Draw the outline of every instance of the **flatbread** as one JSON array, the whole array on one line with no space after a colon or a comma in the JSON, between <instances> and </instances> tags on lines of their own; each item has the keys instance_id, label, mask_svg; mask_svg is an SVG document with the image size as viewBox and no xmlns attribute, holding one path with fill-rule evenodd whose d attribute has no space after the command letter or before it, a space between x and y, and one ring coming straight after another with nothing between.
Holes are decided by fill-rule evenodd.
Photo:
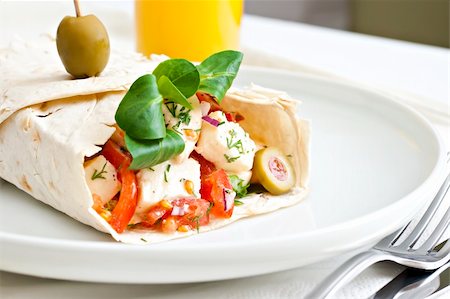
<instances>
[{"instance_id":1,"label":"flatbread","mask_svg":"<svg viewBox=\"0 0 450 299\"><path fill-rule=\"evenodd\" d=\"M100 76L75 80L66 71L58 55L55 41L49 36L44 38L38 43L29 43L21 41L14 41L9 48L0 49L0 91L0 123L18 110L31 105L74 96L87 95L112 91L125 91L140 76L146 73L151 73L158 63L157 57L153 60L149 60L140 54L135 53L112 51L108 65Z\"/></svg>"}]
</instances>

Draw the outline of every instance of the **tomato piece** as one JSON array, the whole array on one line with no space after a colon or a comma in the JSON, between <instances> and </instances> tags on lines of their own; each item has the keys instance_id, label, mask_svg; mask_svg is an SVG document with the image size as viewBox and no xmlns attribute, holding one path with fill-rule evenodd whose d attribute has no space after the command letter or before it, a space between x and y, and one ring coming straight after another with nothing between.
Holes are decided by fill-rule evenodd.
<instances>
[{"instance_id":1,"label":"tomato piece","mask_svg":"<svg viewBox=\"0 0 450 299\"><path fill-rule=\"evenodd\" d=\"M129 154L123 151L121 147L114 142L110 140L108 140L104 146L100 154L102 154L116 169L120 170L121 167L126 164L128 165L131 164L131 158Z\"/></svg>"},{"instance_id":2,"label":"tomato piece","mask_svg":"<svg viewBox=\"0 0 450 299\"><path fill-rule=\"evenodd\" d=\"M136 209L138 196L137 187L136 177L133 171L128 169L129 164L125 164L120 168L119 172L121 177L122 183L122 187L118 201L111 213L111 217L110 224L118 233L122 233L126 228L131 219L134 214Z\"/></svg>"},{"instance_id":3,"label":"tomato piece","mask_svg":"<svg viewBox=\"0 0 450 299\"><path fill-rule=\"evenodd\" d=\"M210 203L204 199L188 198L183 198L172 201L169 206L162 203L166 200L161 201L150 209L145 216L145 220L138 224L148 228L157 228L166 233L170 233L180 229L181 226L186 226L186 231L190 229L196 229L200 226L205 225L209 223L209 213ZM172 215L174 209L177 209L177 215Z\"/></svg>"},{"instance_id":4,"label":"tomato piece","mask_svg":"<svg viewBox=\"0 0 450 299\"><path fill-rule=\"evenodd\" d=\"M146 219L145 222L146 225L154 225L157 221L165 216L170 210L167 209L161 206L158 206L151 208L149 212L146 214L145 219Z\"/></svg>"},{"instance_id":5,"label":"tomato piece","mask_svg":"<svg viewBox=\"0 0 450 299\"><path fill-rule=\"evenodd\" d=\"M165 200L163 200L151 208L150 209L145 215L145 219L146 220L141 223L148 227L149 227L155 224L156 222L162 218L167 218L167 216L169 216L172 209L172 206ZM163 204L163 202L167 202L167 204Z\"/></svg>"},{"instance_id":6,"label":"tomato piece","mask_svg":"<svg viewBox=\"0 0 450 299\"><path fill-rule=\"evenodd\" d=\"M203 179L202 182L201 194L202 198L214 204L211 210L211 214L219 218L230 218L233 212L234 206L234 200L231 204L231 207L226 207L225 198L225 192L228 190L232 190L232 186L226 173L223 169L215 171L208 176Z\"/></svg>"},{"instance_id":7,"label":"tomato piece","mask_svg":"<svg viewBox=\"0 0 450 299\"><path fill-rule=\"evenodd\" d=\"M226 117L229 122L237 122L241 121L245 119L242 115L236 112L224 112L224 113Z\"/></svg>"},{"instance_id":8,"label":"tomato piece","mask_svg":"<svg viewBox=\"0 0 450 299\"><path fill-rule=\"evenodd\" d=\"M202 194L210 194L212 185L211 184L207 184L205 183L205 179L215 171L216 171L216 168L214 164L206 159L195 151L193 151L190 156L191 157L199 162L200 166L201 181L200 192Z\"/></svg>"},{"instance_id":9,"label":"tomato piece","mask_svg":"<svg viewBox=\"0 0 450 299\"><path fill-rule=\"evenodd\" d=\"M196 229L200 226L205 225L209 223L209 215L208 211L210 206L209 202L203 199L198 199L190 198L188 199L185 198L181 199L173 200L172 205L184 210L185 214L181 216L176 218L178 227L182 225L189 225L192 229ZM187 209L184 208L187 206Z\"/></svg>"},{"instance_id":10,"label":"tomato piece","mask_svg":"<svg viewBox=\"0 0 450 299\"><path fill-rule=\"evenodd\" d=\"M219 111L221 111L222 110L220 106L214 98L209 94L201 92L197 92L196 95L200 102L207 102L211 105L210 112Z\"/></svg>"},{"instance_id":11,"label":"tomato piece","mask_svg":"<svg viewBox=\"0 0 450 299\"><path fill-rule=\"evenodd\" d=\"M211 162L207 160L202 156L196 152L194 151L193 151L190 156L192 158L199 162L200 166L200 172L202 177L205 176L205 177L209 175L216 170L216 169L215 165Z\"/></svg>"}]
</instances>

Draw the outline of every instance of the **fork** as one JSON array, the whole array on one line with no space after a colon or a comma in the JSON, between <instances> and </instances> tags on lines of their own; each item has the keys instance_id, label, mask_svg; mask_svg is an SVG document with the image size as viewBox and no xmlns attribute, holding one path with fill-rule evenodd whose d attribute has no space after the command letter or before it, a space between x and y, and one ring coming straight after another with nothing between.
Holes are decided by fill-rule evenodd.
<instances>
[{"instance_id":1,"label":"fork","mask_svg":"<svg viewBox=\"0 0 450 299\"><path fill-rule=\"evenodd\" d=\"M440 239L449 227L450 219L450 206L431 235L417 249L415 246L428 226L443 200L450 186L450 173L440 188L437 194L428 208L420 220L409 235L406 233L411 225L412 221L399 230L384 238L372 248L355 256L346 262L327 277L305 297L313 299L327 298L333 294L340 288L346 284L368 267L380 261L392 261L405 266L427 270L431 270L439 268L450 260L450 240L442 242L443 246L438 249L435 249ZM400 241L401 237L405 240Z\"/></svg>"}]
</instances>

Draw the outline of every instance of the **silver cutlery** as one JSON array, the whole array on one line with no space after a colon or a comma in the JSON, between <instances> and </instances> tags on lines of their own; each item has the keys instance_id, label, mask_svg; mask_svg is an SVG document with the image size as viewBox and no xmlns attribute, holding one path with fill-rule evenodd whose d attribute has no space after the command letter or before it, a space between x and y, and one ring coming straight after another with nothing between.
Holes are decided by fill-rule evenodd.
<instances>
[{"instance_id":1,"label":"silver cutlery","mask_svg":"<svg viewBox=\"0 0 450 299\"><path fill-rule=\"evenodd\" d=\"M415 246L435 215L447 192L450 186L450 173L442 185L437 194L428 208L412 231L408 234L408 228L412 222L409 222L406 226L383 239L372 248L355 256L346 262L322 281L313 291L308 294L306 298L316 299L327 298L330 296L364 270L375 263L381 261L392 261L405 266L420 269L429 270L438 269L450 260L450 242L446 242L442 247L435 249L440 239L449 227L450 219L450 208L448 208L445 214L429 237L421 245L416 248Z\"/></svg>"},{"instance_id":2,"label":"silver cutlery","mask_svg":"<svg viewBox=\"0 0 450 299\"><path fill-rule=\"evenodd\" d=\"M371 299L420 299L425 298L442 289L449 286L450 282L450 263L446 263L446 264L434 271L416 269L412 268L408 268L401 273L381 289L368 298Z\"/></svg>"}]
</instances>

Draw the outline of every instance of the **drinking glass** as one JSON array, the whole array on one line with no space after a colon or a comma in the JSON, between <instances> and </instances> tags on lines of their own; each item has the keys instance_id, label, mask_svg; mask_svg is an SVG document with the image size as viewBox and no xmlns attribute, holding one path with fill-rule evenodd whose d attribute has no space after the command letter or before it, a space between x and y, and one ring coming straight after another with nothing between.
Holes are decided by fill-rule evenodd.
<instances>
[{"instance_id":1,"label":"drinking glass","mask_svg":"<svg viewBox=\"0 0 450 299\"><path fill-rule=\"evenodd\" d=\"M239 45L239 30L243 8L243 0L136 0L135 6L137 50L145 55L154 54L165 54L172 58L184 58L193 61L199 61L216 52L227 49L237 49Z\"/></svg>"}]
</instances>

